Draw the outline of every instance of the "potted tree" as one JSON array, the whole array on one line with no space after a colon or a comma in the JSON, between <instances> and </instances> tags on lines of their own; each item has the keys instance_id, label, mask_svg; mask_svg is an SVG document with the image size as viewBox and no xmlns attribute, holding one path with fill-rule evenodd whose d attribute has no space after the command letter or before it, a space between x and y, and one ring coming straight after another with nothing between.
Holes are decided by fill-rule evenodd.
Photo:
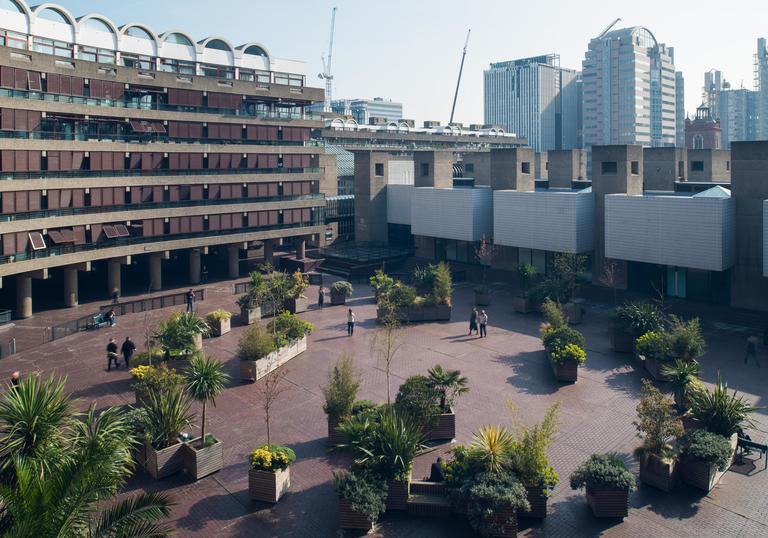
<instances>
[{"instance_id":1,"label":"potted tree","mask_svg":"<svg viewBox=\"0 0 768 538\"><path fill-rule=\"evenodd\" d=\"M340 525L341 529L356 529L368 531L373 530L378 519L385 509L385 499L387 495L387 490L385 481L371 472L356 468L351 471L334 475L334 481L339 500Z\"/></svg>"},{"instance_id":2,"label":"potted tree","mask_svg":"<svg viewBox=\"0 0 768 538\"><path fill-rule=\"evenodd\" d=\"M557 304L548 299L544 303L542 307L546 321L542 325L540 333L542 341L557 381L576 382L578 378L578 366L586 362L586 347L584 338L582 334L568 326L563 312Z\"/></svg>"},{"instance_id":3,"label":"potted tree","mask_svg":"<svg viewBox=\"0 0 768 538\"><path fill-rule=\"evenodd\" d=\"M293 450L284 446L267 444L258 447L251 452L249 459L250 466L248 476L250 498L254 500L273 503L277 503L281 497L290 488L290 465L295 461L296 457Z\"/></svg>"},{"instance_id":4,"label":"potted tree","mask_svg":"<svg viewBox=\"0 0 768 538\"><path fill-rule=\"evenodd\" d=\"M250 325L262 318L262 303L264 300L266 285L262 272L254 271L250 273L250 281L248 291L237 299L237 303L240 308L240 318L242 323L246 325Z\"/></svg>"},{"instance_id":5,"label":"potted tree","mask_svg":"<svg viewBox=\"0 0 768 538\"><path fill-rule=\"evenodd\" d=\"M563 311L569 324L577 324L581 323L584 310L582 306L574 301L574 297L579 284L579 279L581 275L585 270L586 266L587 256L573 253L557 253L554 258L553 267L554 279L560 283L558 287L563 296L558 298L563 305Z\"/></svg>"},{"instance_id":6,"label":"potted tree","mask_svg":"<svg viewBox=\"0 0 768 538\"><path fill-rule=\"evenodd\" d=\"M699 366L698 362L689 362L679 359L670 364L666 364L662 366L662 374L668 381L673 391L675 404L680 411L685 412L688 408L691 393L699 389L703 386L701 382L698 378Z\"/></svg>"},{"instance_id":7,"label":"potted tree","mask_svg":"<svg viewBox=\"0 0 768 538\"><path fill-rule=\"evenodd\" d=\"M667 492L673 488L676 482L677 474L677 454L669 441L683 435L683 428L682 423L672 410L672 401L661 393L649 380L644 379L641 394L642 399L637 407L638 420L634 424L643 439L643 445L635 452L640 462L640 481Z\"/></svg>"},{"instance_id":8,"label":"potted tree","mask_svg":"<svg viewBox=\"0 0 768 538\"><path fill-rule=\"evenodd\" d=\"M570 484L572 489L578 489L585 488L588 503L595 517L602 518L625 518L628 514L628 494L635 489L636 485L635 477L627 468L624 462L618 456L609 454L593 454L589 459L577 467L570 477Z\"/></svg>"},{"instance_id":9,"label":"potted tree","mask_svg":"<svg viewBox=\"0 0 768 538\"><path fill-rule=\"evenodd\" d=\"M191 358L189 367L185 373L186 381L186 390L190 397L202 404L201 434L199 438L192 439L185 446L185 468L196 480L223 469L223 452L222 443L211 434L206 432L206 406L209 401L215 408L215 398L222 393L229 378L224 371L223 364L213 357L198 356Z\"/></svg>"},{"instance_id":10,"label":"potted tree","mask_svg":"<svg viewBox=\"0 0 768 538\"><path fill-rule=\"evenodd\" d=\"M395 399L394 407L400 414L409 416L419 424L425 439L431 439L433 430L437 425L438 417L441 413L439 402L439 394L434 388L429 378L422 375L409 376L400 386Z\"/></svg>"},{"instance_id":11,"label":"potted tree","mask_svg":"<svg viewBox=\"0 0 768 538\"><path fill-rule=\"evenodd\" d=\"M633 302L629 301L616 308L612 315L613 326L612 335L612 344L614 351L622 353L634 353L636 339L642 335L651 332L662 331L664 326L664 315L657 305L650 303Z\"/></svg>"},{"instance_id":12,"label":"potted tree","mask_svg":"<svg viewBox=\"0 0 768 538\"><path fill-rule=\"evenodd\" d=\"M189 410L190 402L186 393L181 386L176 386L165 391L149 392L145 406L147 421L148 440L145 446L146 459L145 468L154 479L161 479L180 471L184 466L184 443L178 440L182 430L190 425L193 417Z\"/></svg>"},{"instance_id":13,"label":"potted tree","mask_svg":"<svg viewBox=\"0 0 768 538\"><path fill-rule=\"evenodd\" d=\"M210 328L204 320L192 312L175 312L167 320L163 320L159 323L157 331L153 334L153 338L159 342L165 353L166 357L170 358L175 355L180 355L187 357L194 352L202 349L202 339L210 333Z\"/></svg>"},{"instance_id":14,"label":"potted tree","mask_svg":"<svg viewBox=\"0 0 768 538\"><path fill-rule=\"evenodd\" d=\"M342 305L346 303L346 298L350 297L353 292L353 288L351 282L341 280L335 282L330 285L331 299L331 305Z\"/></svg>"},{"instance_id":15,"label":"potted tree","mask_svg":"<svg viewBox=\"0 0 768 538\"><path fill-rule=\"evenodd\" d=\"M232 314L224 309L218 309L206 314L205 321L211 329L212 334L216 336L221 336L231 331L231 320Z\"/></svg>"},{"instance_id":16,"label":"potted tree","mask_svg":"<svg viewBox=\"0 0 768 538\"><path fill-rule=\"evenodd\" d=\"M328 383L322 388L325 401L323 409L327 416L329 445L335 446L346 443L348 438L338 429L339 424L352 414L355 401L361 382L360 378L354 373L354 364L352 355L343 352L328 376Z\"/></svg>"},{"instance_id":17,"label":"potted tree","mask_svg":"<svg viewBox=\"0 0 768 538\"><path fill-rule=\"evenodd\" d=\"M456 432L456 420L453 405L458 396L465 394L469 391L468 380L459 370L444 370L441 365L437 365L428 370L428 382L432 389L436 391L439 396L440 412L436 419L427 436L429 440L444 439L454 439Z\"/></svg>"},{"instance_id":18,"label":"potted tree","mask_svg":"<svg viewBox=\"0 0 768 538\"><path fill-rule=\"evenodd\" d=\"M482 281L480 285L476 287L474 291L475 295L475 304L482 306L490 305L490 290L487 281L487 270L488 266L492 265L497 253L495 245L484 236L482 236L480 242L475 250L475 256L482 267Z\"/></svg>"},{"instance_id":19,"label":"potted tree","mask_svg":"<svg viewBox=\"0 0 768 538\"><path fill-rule=\"evenodd\" d=\"M513 307L516 313L527 313L531 311L531 303L529 295L530 286L536 275L536 270L530 263L522 262L517 267L516 271L521 290L519 294L513 299Z\"/></svg>"},{"instance_id":20,"label":"potted tree","mask_svg":"<svg viewBox=\"0 0 768 538\"><path fill-rule=\"evenodd\" d=\"M687 433L683 443L683 447L681 467L681 477L683 482L702 490L708 492L718 483L731 464L735 449L735 445L727 437L701 429L696 429Z\"/></svg>"},{"instance_id":21,"label":"potted tree","mask_svg":"<svg viewBox=\"0 0 768 538\"><path fill-rule=\"evenodd\" d=\"M292 275L290 279L290 291L285 306L286 309L295 314L307 311L309 304L308 300L304 293L308 288L309 284L302 273L297 269Z\"/></svg>"},{"instance_id":22,"label":"potted tree","mask_svg":"<svg viewBox=\"0 0 768 538\"><path fill-rule=\"evenodd\" d=\"M643 362L648 373L657 381L669 381L664 372L663 368L670 360L670 340L666 333L659 331L652 331L642 335L637 339L636 346L636 352L639 359Z\"/></svg>"},{"instance_id":23,"label":"potted tree","mask_svg":"<svg viewBox=\"0 0 768 538\"><path fill-rule=\"evenodd\" d=\"M687 322L676 316L671 316L670 321L669 337L670 341L670 352L673 358L678 358L688 362L696 360L703 355L706 350L706 343L701 330L699 318L695 318Z\"/></svg>"}]
</instances>

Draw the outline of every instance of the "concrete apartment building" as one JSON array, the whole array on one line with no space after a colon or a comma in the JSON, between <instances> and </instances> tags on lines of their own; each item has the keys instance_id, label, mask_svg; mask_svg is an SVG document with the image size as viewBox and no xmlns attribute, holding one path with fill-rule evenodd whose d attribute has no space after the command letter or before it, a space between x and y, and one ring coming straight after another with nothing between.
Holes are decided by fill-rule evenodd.
<instances>
[{"instance_id":1,"label":"concrete apartment building","mask_svg":"<svg viewBox=\"0 0 768 538\"><path fill-rule=\"evenodd\" d=\"M579 72L575 70L559 67L559 55L550 54L534 57L494 63L484 72L484 120L486 124L503 125L507 131L516 133L527 138L531 147L536 151L580 148L579 134L581 129Z\"/></svg>"},{"instance_id":2,"label":"concrete apartment building","mask_svg":"<svg viewBox=\"0 0 768 538\"><path fill-rule=\"evenodd\" d=\"M757 43L757 51L755 55L755 64L757 101L756 105L758 118L756 135L758 140L768 140L768 40L765 38L758 38Z\"/></svg>"},{"instance_id":3,"label":"concrete apartment building","mask_svg":"<svg viewBox=\"0 0 768 538\"><path fill-rule=\"evenodd\" d=\"M583 63L582 73L583 85L583 141L586 148L596 145L634 144L654 147L675 146L677 141L676 125L678 120L677 111L676 77L674 63L674 49L658 42L649 29L642 27L634 27L610 31L590 41Z\"/></svg>"},{"instance_id":4,"label":"concrete apartment building","mask_svg":"<svg viewBox=\"0 0 768 538\"><path fill-rule=\"evenodd\" d=\"M233 47L226 38L216 36L196 41L180 30L158 34L142 23L120 26L99 15L74 16L52 3L31 8L21 0L0 1L0 221L2 300L19 318L29 317L38 298L74 307L78 302L79 282L109 298L129 283L144 290L160 290L165 279L194 284L200 281L202 265L235 278L246 249L262 249L267 259L278 244L295 245L297 258L303 258L307 241L322 241L324 194L336 193L335 161L310 140L311 128L322 125L304 113L313 102L323 101L323 90L306 87L303 62L277 59L259 42ZM332 181L325 183L324 167L330 166Z\"/></svg>"}]
</instances>

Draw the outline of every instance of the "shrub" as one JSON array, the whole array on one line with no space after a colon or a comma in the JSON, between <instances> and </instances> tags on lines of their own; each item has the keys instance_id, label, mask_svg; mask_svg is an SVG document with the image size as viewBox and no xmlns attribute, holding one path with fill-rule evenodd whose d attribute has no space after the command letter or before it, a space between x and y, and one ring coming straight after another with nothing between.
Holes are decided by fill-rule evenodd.
<instances>
[{"instance_id":1,"label":"shrub","mask_svg":"<svg viewBox=\"0 0 768 538\"><path fill-rule=\"evenodd\" d=\"M734 390L732 394L728 393L726 384L718 372L714 389L710 390L703 386L701 390L692 391L689 395L690 412L693 417L698 420L706 430L724 437L729 437L747 425L751 425L749 414L760 408L754 407Z\"/></svg>"},{"instance_id":2,"label":"shrub","mask_svg":"<svg viewBox=\"0 0 768 538\"><path fill-rule=\"evenodd\" d=\"M542 330L542 341L545 348L551 353L557 350L561 350L569 344L573 344L582 349L586 349L586 345L584 337L580 332L566 325L558 328L546 327Z\"/></svg>"},{"instance_id":3,"label":"shrub","mask_svg":"<svg viewBox=\"0 0 768 538\"><path fill-rule=\"evenodd\" d=\"M614 454L593 454L589 459L577 467L570 477L570 484L572 489L625 489L631 491L636 488L636 478L627 468L623 460Z\"/></svg>"},{"instance_id":4,"label":"shrub","mask_svg":"<svg viewBox=\"0 0 768 538\"><path fill-rule=\"evenodd\" d=\"M241 308L249 309L253 309L260 306L264 299L267 291L267 285L262 274L258 271L250 272L250 280L248 292L238 298L237 303Z\"/></svg>"},{"instance_id":5,"label":"shrub","mask_svg":"<svg viewBox=\"0 0 768 538\"><path fill-rule=\"evenodd\" d=\"M343 353L334 367L329 373L327 385L322 389L325 400L323 409L330 419L338 420L352 414L356 396L361 383L359 377L355 375L353 357L347 353Z\"/></svg>"},{"instance_id":6,"label":"shrub","mask_svg":"<svg viewBox=\"0 0 768 538\"><path fill-rule=\"evenodd\" d=\"M437 305L451 305L451 300L453 288L452 277L449 266L444 262L440 262L437 266L435 271L432 294Z\"/></svg>"},{"instance_id":7,"label":"shrub","mask_svg":"<svg viewBox=\"0 0 768 538\"><path fill-rule=\"evenodd\" d=\"M509 465L514 447L514 438L504 426L485 425L477 431L473 433L473 439L470 449L470 456L477 461L484 471L493 472L501 472L501 470Z\"/></svg>"},{"instance_id":8,"label":"shrub","mask_svg":"<svg viewBox=\"0 0 768 538\"><path fill-rule=\"evenodd\" d=\"M706 349L706 343L702 334L699 319L695 318L687 322L676 316L672 316L671 321L669 335L671 353L676 357L686 360L694 360L703 355Z\"/></svg>"},{"instance_id":9,"label":"shrub","mask_svg":"<svg viewBox=\"0 0 768 538\"><path fill-rule=\"evenodd\" d=\"M657 332L662 331L664 324L664 314L657 305L650 303L631 302L627 301L616 309L612 316L615 328L620 331L629 334L635 338L649 332Z\"/></svg>"},{"instance_id":10,"label":"shrub","mask_svg":"<svg viewBox=\"0 0 768 538\"><path fill-rule=\"evenodd\" d=\"M434 264L429 264L426 266L416 266L412 273L412 283L419 292L424 293L430 293L433 289L437 271L437 266Z\"/></svg>"},{"instance_id":11,"label":"shrub","mask_svg":"<svg viewBox=\"0 0 768 538\"><path fill-rule=\"evenodd\" d=\"M439 399L439 394L433 387L428 378L422 375L408 377L399 388L395 401L394 407L399 413L407 414L423 426L427 426L440 412Z\"/></svg>"},{"instance_id":12,"label":"shrub","mask_svg":"<svg viewBox=\"0 0 768 538\"><path fill-rule=\"evenodd\" d=\"M387 486L384 480L370 472L358 469L352 472L345 472L333 475L338 497L349 502L354 510L365 515L374 523L385 510L385 501L387 494Z\"/></svg>"},{"instance_id":13,"label":"shrub","mask_svg":"<svg viewBox=\"0 0 768 538\"><path fill-rule=\"evenodd\" d=\"M375 298L377 302L383 297L387 297L390 290L395 286L395 280L389 276L382 270L378 269L373 276L370 277L369 281L374 293Z\"/></svg>"},{"instance_id":14,"label":"shrub","mask_svg":"<svg viewBox=\"0 0 768 538\"><path fill-rule=\"evenodd\" d=\"M550 353L551 361L555 364L561 364L567 362L574 362L580 365L584 364L586 361L586 352L576 344L572 343L568 343L564 347L555 349Z\"/></svg>"},{"instance_id":15,"label":"shrub","mask_svg":"<svg viewBox=\"0 0 768 538\"><path fill-rule=\"evenodd\" d=\"M154 339L158 341L165 350L174 350L191 351L194 347L194 338L199 334L206 337L210 332L210 328L206 322L194 313L186 312L174 312L167 320L163 320L159 323L157 331L152 335Z\"/></svg>"},{"instance_id":16,"label":"shrub","mask_svg":"<svg viewBox=\"0 0 768 538\"><path fill-rule=\"evenodd\" d=\"M227 320L231 319L232 315L230 312L223 309L217 309L207 314L205 318L206 323L212 325L220 323Z\"/></svg>"},{"instance_id":17,"label":"shrub","mask_svg":"<svg viewBox=\"0 0 768 538\"><path fill-rule=\"evenodd\" d=\"M284 311L267 324L268 331L284 337L288 342L302 338L314 330L314 325L309 322L300 319L297 315L290 312ZM281 346L285 344L277 343Z\"/></svg>"},{"instance_id":18,"label":"shrub","mask_svg":"<svg viewBox=\"0 0 768 538\"><path fill-rule=\"evenodd\" d=\"M347 281L336 281L330 285L330 289L332 293L341 294L349 298L353 293L353 287L351 283Z\"/></svg>"},{"instance_id":19,"label":"shrub","mask_svg":"<svg viewBox=\"0 0 768 538\"><path fill-rule=\"evenodd\" d=\"M164 391L149 392L148 399L145 403L145 408L147 415L147 430L148 438L155 449L160 450L173 445L178 442L178 437L184 428L188 427L191 423L193 416L190 412L190 400L183 388L179 385Z\"/></svg>"},{"instance_id":20,"label":"shrub","mask_svg":"<svg viewBox=\"0 0 768 538\"><path fill-rule=\"evenodd\" d=\"M382 297L389 306L394 309L405 309L413 305L417 297L416 290L412 287L397 281L387 294L388 295Z\"/></svg>"},{"instance_id":21,"label":"shrub","mask_svg":"<svg viewBox=\"0 0 768 538\"><path fill-rule=\"evenodd\" d=\"M558 253L554 256L553 265L553 271L554 279L560 282L559 287L561 291L560 302L565 303L570 302L578 286L580 276L586 269L587 256L573 253Z\"/></svg>"},{"instance_id":22,"label":"shrub","mask_svg":"<svg viewBox=\"0 0 768 538\"><path fill-rule=\"evenodd\" d=\"M238 348L237 352L241 360L255 361L264 357L277 349L273 335L267 332L263 325L257 323L248 327L238 343Z\"/></svg>"},{"instance_id":23,"label":"shrub","mask_svg":"<svg viewBox=\"0 0 768 538\"><path fill-rule=\"evenodd\" d=\"M526 297L528 296L529 289L532 282L536 275L536 270L532 265L526 262L522 262L517 266L516 273L522 289L521 296Z\"/></svg>"},{"instance_id":24,"label":"shrub","mask_svg":"<svg viewBox=\"0 0 768 538\"><path fill-rule=\"evenodd\" d=\"M666 333L653 331L644 334L637 338L636 345L636 350L639 355L649 359L660 361L670 360L669 353L670 341Z\"/></svg>"},{"instance_id":25,"label":"shrub","mask_svg":"<svg viewBox=\"0 0 768 538\"><path fill-rule=\"evenodd\" d=\"M371 400L364 399L366 400L356 400L352 406L351 414L356 415L367 412L376 408L378 406Z\"/></svg>"},{"instance_id":26,"label":"shrub","mask_svg":"<svg viewBox=\"0 0 768 538\"><path fill-rule=\"evenodd\" d=\"M444 370L441 365L438 365L428 370L428 378L430 386L439 394L440 400L440 407L443 412L448 412L459 395L463 395L469 391L467 378L461 375L459 370Z\"/></svg>"},{"instance_id":27,"label":"shrub","mask_svg":"<svg viewBox=\"0 0 768 538\"><path fill-rule=\"evenodd\" d=\"M143 351L135 353L131 358L130 362L133 366L152 365L160 364L164 358L163 350L155 349L151 351Z\"/></svg>"},{"instance_id":28,"label":"shrub","mask_svg":"<svg viewBox=\"0 0 768 538\"><path fill-rule=\"evenodd\" d=\"M689 362L678 358L673 364L667 364L662 367L662 373L668 380L670 385L678 397L683 408L687 408L690 398L690 393L701 388L701 383L698 379L699 365L696 361Z\"/></svg>"},{"instance_id":29,"label":"shrub","mask_svg":"<svg viewBox=\"0 0 768 538\"><path fill-rule=\"evenodd\" d=\"M407 480L411 470L413 461L422 445L423 434L421 424L409 415L398 411L391 407L383 407L378 413L376 427L370 429L367 436L361 438L357 446L356 464L370 467L387 480Z\"/></svg>"},{"instance_id":30,"label":"shrub","mask_svg":"<svg viewBox=\"0 0 768 538\"><path fill-rule=\"evenodd\" d=\"M142 443L149 440L147 434L149 426L147 411L142 407L131 407L123 414L122 418L124 423L137 441L137 442Z\"/></svg>"},{"instance_id":31,"label":"shrub","mask_svg":"<svg viewBox=\"0 0 768 538\"><path fill-rule=\"evenodd\" d=\"M296 458L295 452L291 448L279 445L261 445L252 451L249 456L249 463L251 468L255 470L270 471L284 470L292 464Z\"/></svg>"},{"instance_id":32,"label":"shrub","mask_svg":"<svg viewBox=\"0 0 768 538\"><path fill-rule=\"evenodd\" d=\"M559 328L567 325L564 313L559 305L555 302L548 298L542 303L542 311L546 323L548 323L550 327Z\"/></svg>"},{"instance_id":33,"label":"shrub","mask_svg":"<svg viewBox=\"0 0 768 538\"><path fill-rule=\"evenodd\" d=\"M643 449L647 452L659 456L667 456L672 455L668 440L682 435L683 431L682 423L672 410L672 400L663 394L648 380L644 378L641 393L641 400L636 409L638 416L638 421L634 422L639 434L643 437Z\"/></svg>"},{"instance_id":34,"label":"shrub","mask_svg":"<svg viewBox=\"0 0 768 538\"><path fill-rule=\"evenodd\" d=\"M517 423L516 439L512 449L512 467L525 485L533 487L542 487L544 493L548 494L559 482L559 477L550 464L547 455L547 450L557 432L559 425L559 420L558 416L560 403L556 402L548 408L542 421L530 427L522 423L513 412L513 422ZM511 410L515 410L510 402Z\"/></svg>"},{"instance_id":35,"label":"shrub","mask_svg":"<svg viewBox=\"0 0 768 538\"><path fill-rule=\"evenodd\" d=\"M303 294L309 287L309 283L298 268L291 276L291 286L290 290L289 297L295 299L304 298Z\"/></svg>"},{"instance_id":36,"label":"shrub","mask_svg":"<svg viewBox=\"0 0 768 538\"><path fill-rule=\"evenodd\" d=\"M732 449L729 440L721 435L703 430L694 430L688 433L684 441L684 453L688 456L716 466L719 471L724 472L729 467Z\"/></svg>"},{"instance_id":37,"label":"shrub","mask_svg":"<svg viewBox=\"0 0 768 538\"><path fill-rule=\"evenodd\" d=\"M467 517L471 526L482 536L496 536L510 520L501 519L498 515L508 508L514 511L521 510L530 510L530 505L527 499L527 493L523 485L511 471L505 469L499 472L484 472L477 475L461 487L459 493L466 504L467 512Z\"/></svg>"},{"instance_id":38,"label":"shrub","mask_svg":"<svg viewBox=\"0 0 768 538\"><path fill-rule=\"evenodd\" d=\"M138 366L129 370L133 381L131 385L133 390L141 390L147 393L152 393L165 392L173 389L183 384L185 378L162 363L158 366Z\"/></svg>"}]
</instances>

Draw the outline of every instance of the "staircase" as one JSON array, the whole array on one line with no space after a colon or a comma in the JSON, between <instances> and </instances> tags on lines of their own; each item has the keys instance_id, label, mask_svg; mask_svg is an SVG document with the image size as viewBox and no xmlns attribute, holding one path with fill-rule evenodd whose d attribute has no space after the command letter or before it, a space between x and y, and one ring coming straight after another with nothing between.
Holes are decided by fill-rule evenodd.
<instances>
[{"instance_id":1,"label":"staircase","mask_svg":"<svg viewBox=\"0 0 768 538\"><path fill-rule=\"evenodd\" d=\"M411 481L410 486L410 494L406 503L406 508L409 514L428 517L446 517L450 515L451 511L451 503L447 496L447 490L443 483L423 481Z\"/></svg>"}]
</instances>

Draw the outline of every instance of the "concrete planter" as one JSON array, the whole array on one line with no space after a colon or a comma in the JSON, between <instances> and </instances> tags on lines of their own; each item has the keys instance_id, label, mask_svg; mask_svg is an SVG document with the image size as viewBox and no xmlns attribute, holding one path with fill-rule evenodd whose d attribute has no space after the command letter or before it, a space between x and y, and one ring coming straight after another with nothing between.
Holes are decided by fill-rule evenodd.
<instances>
[{"instance_id":1,"label":"concrete planter","mask_svg":"<svg viewBox=\"0 0 768 538\"><path fill-rule=\"evenodd\" d=\"M218 439L214 444L201 448L196 446L201 440L201 438L195 438L184 445L183 455L184 463L184 467L189 474L197 480L223 469L223 444Z\"/></svg>"},{"instance_id":2,"label":"concrete planter","mask_svg":"<svg viewBox=\"0 0 768 538\"><path fill-rule=\"evenodd\" d=\"M231 319L227 318L214 321L210 324L211 326L212 334L215 336L221 336L230 332L231 330Z\"/></svg>"},{"instance_id":3,"label":"concrete planter","mask_svg":"<svg viewBox=\"0 0 768 538\"><path fill-rule=\"evenodd\" d=\"M339 499L339 505L340 527L344 529L364 530L368 532L372 531L376 523L366 515L353 509L351 502L343 499Z\"/></svg>"},{"instance_id":4,"label":"concrete planter","mask_svg":"<svg viewBox=\"0 0 768 538\"><path fill-rule=\"evenodd\" d=\"M307 350L307 337L305 336L291 342L286 346L279 349L262 358L255 361L240 360L240 364L241 380L254 382L263 377L280 366Z\"/></svg>"},{"instance_id":5,"label":"concrete planter","mask_svg":"<svg viewBox=\"0 0 768 538\"><path fill-rule=\"evenodd\" d=\"M347 299L346 293L342 292L338 292L331 290L330 296L332 305L342 305L346 304L346 297Z\"/></svg>"},{"instance_id":6,"label":"concrete planter","mask_svg":"<svg viewBox=\"0 0 768 538\"><path fill-rule=\"evenodd\" d=\"M557 380L563 382L575 383L578 378L578 364L573 361L567 361L557 364L552 361L551 354L547 350L547 355L553 372Z\"/></svg>"},{"instance_id":7,"label":"concrete planter","mask_svg":"<svg viewBox=\"0 0 768 538\"><path fill-rule=\"evenodd\" d=\"M614 329L612 332L611 339L613 350L619 353L634 353L635 345L635 338L629 333L628 333Z\"/></svg>"},{"instance_id":8,"label":"concrete planter","mask_svg":"<svg viewBox=\"0 0 768 538\"><path fill-rule=\"evenodd\" d=\"M475 300L474 301L475 304L481 306L487 306L491 304L490 293L488 290L482 291L475 290L474 293Z\"/></svg>"},{"instance_id":9,"label":"concrete planter","mask_svg":"<svg viewBox=\"0 0 768 538\"><path fill-rule=\"evenodd\" d=\"M243 324L247 325L251 325L261 319L262 315L261 309L260 307L250 308L241 307L240 314L240 319Z\"/></svg>"},{"instance_id":10,"label":"concrete planter","mask_svg":"<svg viewBox=\"0 0 768 538\"><path fill-rule=\"evenodd\" d=\"M532 311L532 307L530 299L526 297L517 296L513 298L512 303L513 308L515 312L520 313L529 313Z\"/></svg>"},{"instance_id":11,"label":"concrete planter","mask_svg":"<svg viewBox=\"0 0 768 538\"><path fill-rule=\"evenodd\" d=\"M668 492L672 490L677 482L678 466L676 460L666 460L654 454L647 454L640 458L640 471L639 475L640 481L663 491Z\"/></svg>"},{"instance_id":12,"label":"concrete planter","mask_svg":"<svg viewBox=\"0 0 768 538\"><path fill-rule=\"evenodd\" d=\"M410 479L410 474L407 480L390 480L387 485L388 489L388 493L385 501L386 511L397 510L401 510L403 511L407 509L407 503L409 495Z\"/></svg>"},{"instance_id":13,"label":"concrete planter","mask_svg":"<svg viewBox=\"0 0 768 538\"><path fill-rule=\"evenodd\" d=\"M145 446L145 452L146 456L145 463L145 469L153 478L158 479L165 478L180 471L184 466L184 443L179 442L171 446L160 450L157 450L148 443Z\"/></svg>"},{"instance_id":14,"label":"concrete planter","mask_svg":"<svg viewBox=\"0 0 768 538\"><path fill-rule=\"evenodd\" d=\"M250 498L253 500L272 503L277 503L284 493L287 492L290 486L290 467L283 470L267 471L253 469L249 469L248 478L248 489Z\"/></svg>"},{"instance_id":15,"label":"concrete planter","mask_svg":"<svg viewBox=\"0 0 768 538\"><path fill-rule=\"evenodd\" d=\"M664 361L660 361L654 358L640 356L644 363L645 367L648 372L656 381L665 382L669 381L669 378L662 373L662 367L668 362Z\"/></svg>"},{"instance_id":16,"label":"concrete planter","mask_svg":"<svg viewBox=\"0 0 768 538\"><path fill-rule=\"evenodd\" d=\"M449 321L451 317L452 307L447 305L434 305L432 306L425 306L417 307L413 306L403 310L399 310L394 314L400 321L411 322ZM377 320L381 321L384 315L382 309L377 309Z\"/></svg>"},{"instance_id":17,"label":"concrete planter","mask_svg":"<svg viewBox=\"0 0 768 538\"><path fill-rule=\"evenodd\" d=\"M600 518L625 518L628 514L628 505L629 491L625 489L601 488L587 488L586 495L588 503L595 517Z\"/></svg>"},{"instance_id":18,"label":"concrete planter","mask_svg":"<svg viewBox=\"0 0 768 538\"><path fill-rule=\"evenodd\" d=\"M203 338L202 334L198 333L193 336L193 351L198 351L202 350L203 346Z\"/></svg>"},{"instance_id":19,"label":"concrete planter","mask_svg":"<svg viewBox=\"0 0 768 538\"><path fill-rule=\"evenodd\" d=\"M527 498L531 506L530 511L518 511L517 514L518 518L523 518L542 519L546 517L547 511L548 495L546 494L543 486L526 486Z\"/></svg>"},{"instance_id":20,"label":"concrete planter","mask_svg":"<svg viewBox=\"0 0 768 538\"><path fill-rule=\"evenodd\" d=\"M345 444L349 441L347 435L341 432L338 427L341 421L341 420L329 417L327 418L328 432L328 441L329 445L334 446Z\"/></svg>"},{"instance_id":21,"label":"concrete planter","mask_svg":"<svg viewBox=\"0 0 768 538\"><path fill-rule=\"evenodd\" d=\"M438 415L430 426L426 429L425 436L427 440L451 440L455 438L456 434L456 416L452 409L447 413L442 413Z\"/></svg>"},{"instance_id":22,"label":"concrete planter","mask_svg":"<svg viewBox=\"0 0 768 538\"><path fill-rule=\"evenodd\" d=\"M582 321L584 312L584 308L580 304L576 303L568 303L563 306L563 311L567 320L569 324L574 325L580 324Z\"/></svg>"},{"instance_id":23,"label":"concrete planter","mask_svg":"<svg viewBox=\"0 0 768 538\"><path fill-rule=\"evenodd\" d=\"M304 312L308 309L309 303L308 298L304 297L299 298L287 300L285 304L285 308L292 313L296 314Z\"/></svg>"},{"instance_id":24,"label":"concrete planter","mask_svg":"<svg viewBox=\"0 0 768 538\"><path fill-rule=\"evenodd\" d=\"M707 492L711 491L719 482L727 470L721 472L712 464L690 457L684 457L680 466L680 476L682 481L689 485ZM733 434L730 439L731 445L731 455L730 462L732 465L736 449L738 439L736 434Z\"/></svg>"},{"instance_id":25,"label":"concrete planter","mask_svg":"<svg viewBox=\"0 0 768 538\"><path fill-rule=\"evenodd\" d=\"M507 508L498 512L493 516L501 528L493 533L492 537L505 538L516 537L518 529L517 520L517 512L511 508Z\"/></svg>"}]
</instances>

